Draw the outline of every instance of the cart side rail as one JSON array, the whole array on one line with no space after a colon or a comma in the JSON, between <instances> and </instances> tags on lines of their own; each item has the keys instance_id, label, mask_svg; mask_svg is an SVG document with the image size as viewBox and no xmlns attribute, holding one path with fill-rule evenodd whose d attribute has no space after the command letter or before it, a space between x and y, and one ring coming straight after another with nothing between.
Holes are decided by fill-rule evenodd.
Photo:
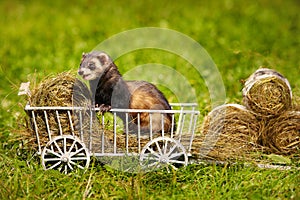
<instances>
[{"instance_id":1,"label":"cart side rail","mask_svg":"<svg viewBox=\"0 0 300 200\"><path fill-rule=\"evenodd\" d=\"M109 111L113 116L112 121L113 125L112 130L108 130L104 127L107 126L104 115L96 117L97 112L101 109L93 107L76 107L71 106L67 107L42 106L36 107L28 104L24 107L31 119L32 128L35 134L38 146L38 153L40 154L45 143L46 140L50 141L54 136L67 134L76 136L82 140L90 151L95 155L100 156L112 156L123 155L132 153L140 153L146 137L149 141L158 136L151 132L151 122L150 125L150 131L146 136L141 133L140 118L141 113L149 113L150 119L154 115L160 114L162 127L164 122L163 118L165 114L170 114L172 117L172 130L166 134L163 129L159 136L165 137L166 136L173 138L183 143L188 153L191 152L192 144L196 128L198 116L200 115L200 112L196 110L197 104L195 103L171 103L173 110L159 110L137 109L126 109L114 108ZM129 113L137 113L138 131L134 134L128 132L128 125L130 120ZM124 125L124 130L123 135L118 132L117 128L119 124L118 114L124 113L127 119ZM45 124L41 129L37 120L37 116L42 117ZM49 123L50 117L54 118L56 123L55 125L57 130L53 131L53 124ZM134 148L128 144L134 140L135 148ZM123 147L120 149L120 139L123 140ZM66 126L69 126L68 133L65 132ZM74 114L76 119L74 123ZM62 122L63 118L66 121Z\"/></svg>"}]
</instances>

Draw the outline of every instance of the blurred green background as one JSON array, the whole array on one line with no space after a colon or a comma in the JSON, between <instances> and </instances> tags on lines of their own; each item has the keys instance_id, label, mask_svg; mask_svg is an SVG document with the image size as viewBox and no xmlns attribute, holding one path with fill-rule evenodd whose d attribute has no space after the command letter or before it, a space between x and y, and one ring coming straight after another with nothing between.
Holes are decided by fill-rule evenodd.
<instances>
[{"instance_id":1,"label":"blurred green background","mask_svg":"<svg viewBox=\"0 0 300 200\"><path fill-rule=\"evenodd\" d=\"M239 101L241 96L240 91L242 87L240 80L247 78L253 71L262 66L273 68L284 74L290 81L293 88L298 87L299 63L298 55L299 49L299 1L268 1L264 0L260 1L243 2L230 0L224 1L111 1L76 1L72 2L64 1L13 1L1 1L1 35L0 39L1 67L1 99L5 98L3 109L16 104L16 93L20 82L28 81L28 77L35 73L45 75L78 68L82 52L88 52L105 39L126 30L143 27L159 27L172 29L187 35L203 46L216 64L222 76L226 89L228 101ZM187 63L165 52L144 50L122 57L116 61L122 74L139 64L155 62L160 63L165 63L177 69L187 68ZM199 87L204 90L201 80L192 80L193 76L186 73L195 88ZM209 102L208 96L203 95L203 102Z\"/></svg>"},{"instance_id":2,"label":"blurred green background","mask_svg":"<svg viewBox=\"0 0 300 200\"><path fill-rule=\"evenodd\" d=\"M39 80L48 75L68 70L76 70L79 65L82 52L87 52L91 50L104 40L123 31L144 27L158 27L171 29L182 33L195 40L204 47L217 66L222 76L226 91L227 102L241 102L242 81L261 66L272 68L277 70L287 77L295 94L299 93L300 81L300 63L299 59L300 25L299 15L300 5L299 0L276 0L242 1L236 0L212 1L168 1L164 0L156 1L105 1L87 0L69 1L47 0L43 1L23 0L0 0L0 7L0 83L1 87L0 94L1 105L0 118L0 141L2 141L1 151L11 156L17 152L11 147L19 145L20 141L9 142L14 136L14 130L19 129L18 124L23 123L19 116L24 115L23 108L25 104L24 98L17 96L20 83L33 79ZM200 108L203 114L209 111L210 98L204 82L190 70L188 63L177 56L161 51L148 49L130 53L117 59L116 62L122 74L136 66L148 63L162 63L184 73L196 91ZM266 184L262 189L262 196L272 194L278 197L288 191L287 196L292 198L294 188L279 187L274 179L272 183L276 186L273 190L264 192L270 185ZM247 197L248 189L242 190L237 197ZM173 100L172 94L166 91L169 100Z\"/></svg>"}]
</instances>

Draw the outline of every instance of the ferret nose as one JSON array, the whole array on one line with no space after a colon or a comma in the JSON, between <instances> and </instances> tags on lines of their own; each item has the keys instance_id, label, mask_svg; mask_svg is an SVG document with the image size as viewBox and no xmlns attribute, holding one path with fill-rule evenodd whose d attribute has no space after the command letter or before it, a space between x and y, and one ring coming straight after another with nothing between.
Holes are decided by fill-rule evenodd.
<instances>
[{"instance_id":1,"label":"ferret nose","mask_svg":"<svg viewBox=\"0 0 300 200\"><path fill-rule=\"evenodd\" d=\"M79 75L83 75L83 71L79 70L78 73Z\"/></svg>"}]
</instances>

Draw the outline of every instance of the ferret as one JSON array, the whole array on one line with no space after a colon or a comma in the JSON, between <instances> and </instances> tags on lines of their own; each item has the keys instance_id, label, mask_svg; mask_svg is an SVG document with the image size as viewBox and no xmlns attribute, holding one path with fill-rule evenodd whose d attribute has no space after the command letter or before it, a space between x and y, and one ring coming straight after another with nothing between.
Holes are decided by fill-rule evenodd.
<instances>
[{"instance_id":1,"label":"ferret","mask_svg":"<svg viewBox=\"0 0 300 200\"><path fill-rule=\"evenodd\" d=\"M100 107L100 112L107 112L112 108L135 109L169 110L172 109L162 92L154 85L145 81L124 81L117 67L110 57L105 52L99 51L92 51L91 53L83 53L78 73L84 79L89 81L91 91L95 100L95 105ZM150 127L150 118L148 113L140 113L140 129L141 133L149 133ZM152 133L158 133L162 132L162 118L161 114L152 114ZM129 132L137 132L137 113L129 113ZM172 114L163 114L164 128L164 132L170 132L172 124ZM118 112L117 114L122 120L125 126L126 118L125 113Z\"/></svg>"}]
</instances>

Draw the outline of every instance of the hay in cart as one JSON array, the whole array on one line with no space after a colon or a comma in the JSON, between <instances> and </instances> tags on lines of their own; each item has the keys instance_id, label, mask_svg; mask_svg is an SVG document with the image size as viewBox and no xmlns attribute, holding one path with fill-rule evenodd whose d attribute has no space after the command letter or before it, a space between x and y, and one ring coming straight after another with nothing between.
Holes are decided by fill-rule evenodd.
<instances>
[{"instance_id":1,"label":"hay in cart","mask_svg":"<svg viewBox=\"0 0 300 200\"><path fill-rule=\"evenodd\" d=\"M252 110L257 116L264 117L273 117L279 115L287 110L291 109L292 105L292 94L290 85L287 79L279 73L274 70L265 68L261 68L251 75L247 80L243 89L243 103L247 109Z\"/></svg>"},{"instance_id":2,"label":"hay in cart","mask_svg":"<svg viewBox=\"0 0 300 200\"><path fill-rule=\"evenodd\" d=\"M70 72L64 72L55 76L51 76L47 77L35 88L33 88L29 101L30 105L38 107L45 106L61 107L76 106L80 105L85 106L91 105L91 95L87 86L83 82L78 79Z\"/></svg>"},{"instance_id":3,"label":"hay in cart","mask_svg":"<svg viewBox=\"0 0 300 200\"><path fill-rule=\"evenodd\" d=\"M196 123L199 113L193 109L196 104L182 103L184 104L180 104L180 109L176 108L171 110L148 110L130 109L130 111L126 111L123 109L112 109L111 112L113 113L108 113L100 114L98 117L101 124L101 136L107 141L102 148L104 152L112 152L115 147L115 152L128 152L139 153L146 144L152 140L159 137L166 137L173 138L183 143L184 146L188 148L191 146L192 138L194 134L196 127ZM142 113L149 115L161 115L163 121L165 113L169 113L172 117L171 128L169 131L153 131L150 125L156 122L152 121L149 124L149 129L136 124L136 128L134 131L130 129L126 130L132 122L128 121L126 126L121 119L117 117L116 113L120 113L120 112L129 114L130 112L134 112L139 113L138 118L142 117ZM98 144L98 149L101 148ZM170 104L173 105L178 105L176 104ZM140 121L140 119L135 120ZM95 150L98 152L100 150Z\"/></svg>"},{"instance_id":4,"label":"hay in cart","mask_svg":"<svg viewBox=\"0 0 300 200\"><path fill-rule=\"evenodd\" d=\"M91 96L88 87L74 76L71 72L64 72L54 76L46 77L37 87L33 88L28 102L31 107L56 108L73 107L80 106L88 108L91 104ZM39 132L39 141L41 146L45 146L48 141L53 137L65 134L75 135L79 137L79 127L84 127L89 125L87 123L79 124L79 117L88 119L90 116L89 112L85 111L81 112L81 116L73 109L35 109L36 110L27 111L31 121L31 125L29 128L34 132Z\"/></svg>"},{"instance_id":5,"label":"hay in cart","mask_svg":"<svg viewBox=\"0 0 300 200\"><path fill-rule=\"evenodd\" d=\"M244 160L253 159L250 155L262 149L262 148L257 142L261 127L260 121L258 121L254 114L241 105L235 104L227 104L214 108L203 121L202 134L194 139L193 149L203 158L220 161L229 160Z\"/></svg>"}]
</instances>

